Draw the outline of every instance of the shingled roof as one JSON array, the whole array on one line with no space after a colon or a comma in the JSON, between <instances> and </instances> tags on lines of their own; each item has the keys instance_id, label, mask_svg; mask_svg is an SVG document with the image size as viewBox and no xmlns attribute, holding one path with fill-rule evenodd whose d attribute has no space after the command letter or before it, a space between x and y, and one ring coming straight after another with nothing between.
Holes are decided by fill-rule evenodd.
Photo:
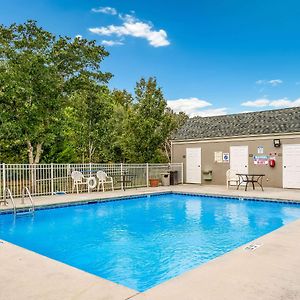
<instances>
[{"instance_id":1,"label":"shingled roof","mask_svg":"<svg viewBox=\"0 0 300 300\"><path fill-rule=\"evenodd\" d=\"M300 107L291 108L245 113L227 115L210 117L194 117L189 119L174 135L173 140L199 139L232 137L233 136L244 136L264 134L300 133Z\"/></svg>"}]
</instances>

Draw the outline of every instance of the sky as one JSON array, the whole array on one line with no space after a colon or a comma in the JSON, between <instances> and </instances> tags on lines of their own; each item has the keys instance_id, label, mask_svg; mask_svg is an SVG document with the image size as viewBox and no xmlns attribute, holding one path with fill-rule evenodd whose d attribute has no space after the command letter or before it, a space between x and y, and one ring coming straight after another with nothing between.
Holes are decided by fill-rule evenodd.
<instances>
[{"instance_id":1,"label":"sky","mask_svg":"<svg viewBox=\"0 0 300 300\"><path fill-rule=\"evenodd\" d=\"M111 55L103 61L102 70L111 72L114 76L110 83L111 88L126 89L133 92L135 84L141 77L155 76L164 93L170 107L177 111L184 111L191 116L207 116L300 106L300 0L294 0L154 0L148 1L124 0L0 0L0 23L6 25L13 23L22 23L29 19L37 20L41 27L58 35L77 36L95 40L109 51Z\"/></svg>"}]
</instances>

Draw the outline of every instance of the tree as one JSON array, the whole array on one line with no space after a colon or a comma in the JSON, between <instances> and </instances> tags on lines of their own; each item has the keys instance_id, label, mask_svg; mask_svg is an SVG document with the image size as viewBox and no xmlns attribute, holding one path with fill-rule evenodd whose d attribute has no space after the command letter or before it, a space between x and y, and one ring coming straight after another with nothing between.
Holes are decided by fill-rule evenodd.
<instances>
[{"instance_id":1,"label":"tree","mask_svg":"<svg viewBox=\"0 0 300 300\"><path fill-rule=\"evenodd\" d=\"M95 41L89 41L85 39L64 37L57 37L37 26L36 21L28 21L20 25L14 24L8 27L0 25L0 111L1 139L8 149L11 141L13 142L15 149L26 146L28 154L28 160L30 164L39 163L44 147L52 143L60 132L64 112L73 95L89 82L97 86L105 85L111 77L111 73L102 73L99 65L108 54L102 46L97 46Z\"/></svg>"},{"instance_id":2,"label":"tree","mask_svg":"<svg viewBox=\"0 0 300 300\"><path fill-rule=\"evenodd\" d=\"M161 88L157 86L157 82L155 78L150 78L146 80L143 78L136 84L134 102L132 110L130 112L127 127L127 138L124 149L127 157L130 162L159 162L168 160L166 156L161 149L163 148L163 144L173 128L172 121L172 115L168 112L167 103L162 92Z\"/></svg>"},{"instance_id":3,"label":"tree","mask_svg":"<svg viewBox=\"0 0 300 300\"><path fill-rule=\"evenodd\" d=\"M171 162L171 142L172 136L176 131L179 128L186 122L188 118L189 118L187 114L183 112L175 113L169 108L167 108L167 112L165 113L169 114L171 120L169 123L169 127L168 131L169 133L164 142L162 148L168 160L168 162Z\"/></svg>"},{"instance_id":4,"label":"tree","mask_svg":"<svg viewBox=\"0 0 300 300\"><path fill-rule=\"evenodd\" d=\"M111 119L113 115L113 106L110 97L110 93L108 89L103 87L101 88L96 85L90 85L88 89L84 89L73 94L71 98L73 105L72 107L68 107L65 111L66 120L68 120L68 124L66 124L66 137L70 142L72 149L76 149L80 153L82 162L102 161L108 161L110 158L111 130Z\"/></svg>"},{"instance_id":5,"label":"tree","mask_svg":"<svg viewBox=\"0 0 300 300\"><path fill-rule=\"evenodd\" d=\"M128 125L129 119L131 115L133 107L133 98L131 94L125 90L113 90L111 94L111 98L113 105L113 115L110 121L111 126L110 153L110 161L117 162L124 162L128 161L127 152L126 148L128 144L128 136L130 132L130 129Z\"/></svg>"}]
</instances>

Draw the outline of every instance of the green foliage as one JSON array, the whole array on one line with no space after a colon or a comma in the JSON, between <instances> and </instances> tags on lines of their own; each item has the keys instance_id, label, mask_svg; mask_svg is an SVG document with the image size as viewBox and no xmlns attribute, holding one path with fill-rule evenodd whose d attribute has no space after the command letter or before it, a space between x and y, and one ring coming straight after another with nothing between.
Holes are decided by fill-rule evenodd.
<instances>
[{"instance_id":1,"label":"green foliage","mask_svg":"<svg viewBox=\"0 0 300 300\"><path fill-rule=\"evenodd\" d=\"M168 107L161 88L157 86L156 78L142 79L136 84L134 96L124 90L108 90L107 84L112 75L101 71L100 64L108 54L103 47L96 45L95 41L90 41L78 38L57 37L37 26L35 21L29 21L24 24L18 25L14 24L8 27L0 26L0 161L11 163L19 163L58 162L62 163L79 162L166 162L170 160L170 136L188 118L184 113L174 114Z\"/></svg>"},{"instance_id":2,"label":"green foliage","mask_svg":"<svg viewBox=\"0 0 300 300\"><path fill-rule=\"evenodd\" d=\"M29 21L21 25L14 24L8 27L0 26L0 110L1 138L10 141L17 141L20 146L27 145L29 163L38 163L41 155L43 146L53 143L60 130L63 111L68 104L69 94L81 89L88 80L97 84L106 83L111 76L109 73L100 73L100 63L108 53L101 47L92 42L82 39L71 40L67 37L61 37L57 39L50 33L37 26L36 22ZM35 156L33 152L36 147Z\"/></svg>"},{"instance_id":3,"label":"green foliage","mask_svg":"<svg viewBox=\"0 0 300 300\"><path fill-rule=\"evenodd\" d=\"M161 149L166 139L170 134L173 129L173 116L167 107L167 103L163 95L161 88L157 86L157 82L155 78L151 78L146 81L143 77L137 84L135 90L135 96L134 103L130 112L127 124L127 129L128 133L125 145L126 156L130 162L152 162L167 161L169 158L163 155Z\"/></svg>"}]
</instances>

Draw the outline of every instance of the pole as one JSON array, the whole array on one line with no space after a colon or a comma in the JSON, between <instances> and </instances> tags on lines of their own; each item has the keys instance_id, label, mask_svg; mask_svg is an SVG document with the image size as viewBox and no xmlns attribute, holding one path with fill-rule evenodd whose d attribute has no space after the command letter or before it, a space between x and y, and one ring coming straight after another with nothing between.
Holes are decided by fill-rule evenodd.
<instances>
[{"instance_id":1,"label":"pole","mask_svg":"<svg viewBox=\"0 0 300 300\"><path fill-rule=\"evenodd\" d=\"M51 163L51 170L50 168L51 176L51 194L54 195L54 176L53 163Z\"/></svg>"},{"instance_id":2,"label":"pole","mask_svg":"<svg viewBox=\"0 0 300 300\"><path fill-rule=\"evenodd\" d=\"M121 174L120 178L121 184L121 190L124 190L123 183L123 177L124 179L123 174L124 176L123 171L123 163L121 163L120 166L120 170Z\"/></svg>"},{"instance_id":3,"label":"pole","mask_svg":"<svg viewBox=\"0 0 300 300\"><path fill-rule=\"evenodd\" d=\"M146 163L146 186L149 187L149 165L150 164Z\"/></svg>"},{"instance_id":4,"label":"pole","mask_svg":"<svg viewBox=\"0 0 300 300\"><path fill-rule=\"evenodd\" d=\"M5 163L2 164L3 168L3 175L2 173L3 177L3 199L6 200L5 197L6 199L6 176L5 167Z\"/></svg>"}]
</instances>

